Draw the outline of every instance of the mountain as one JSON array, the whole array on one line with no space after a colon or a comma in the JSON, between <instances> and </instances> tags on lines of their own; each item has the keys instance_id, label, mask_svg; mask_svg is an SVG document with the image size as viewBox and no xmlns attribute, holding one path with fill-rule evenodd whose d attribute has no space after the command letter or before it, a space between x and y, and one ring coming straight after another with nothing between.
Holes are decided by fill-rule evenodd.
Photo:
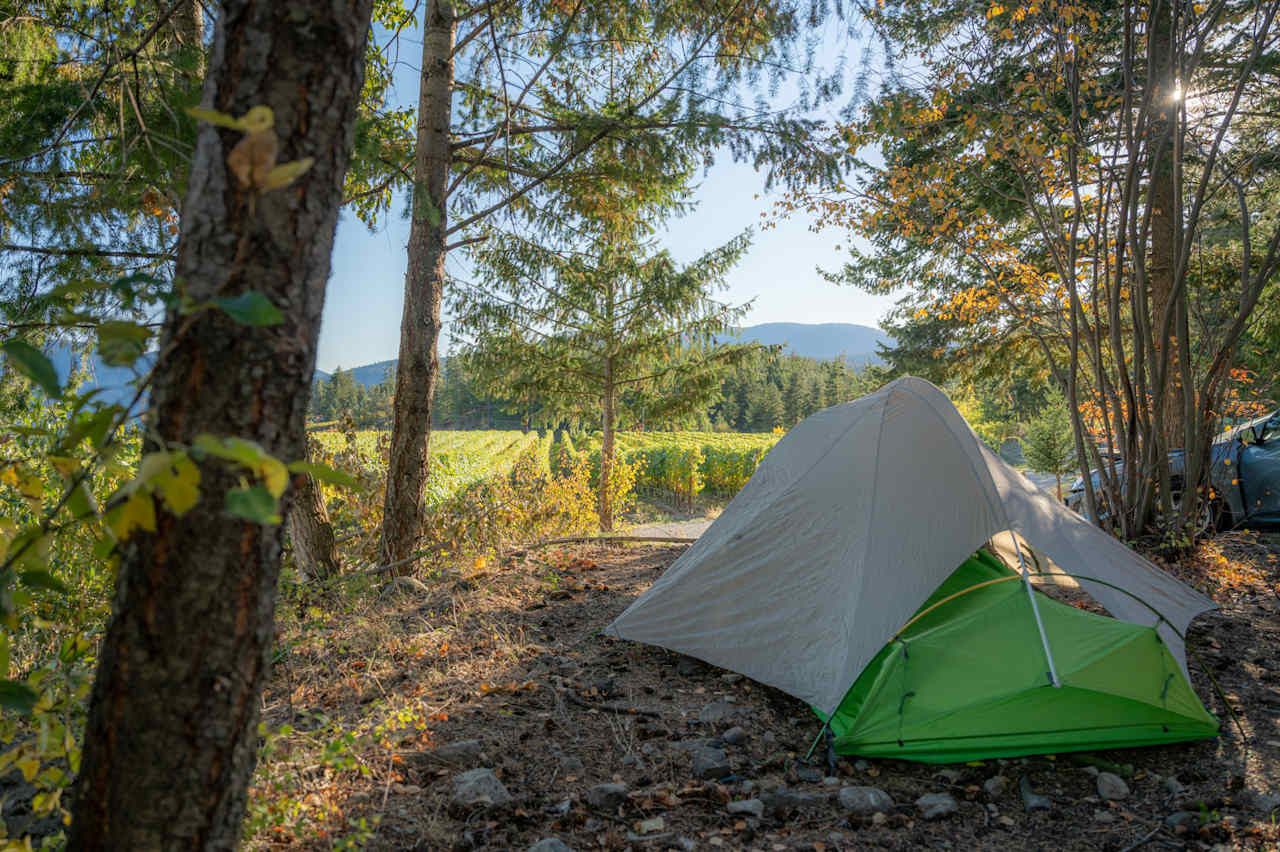
<instances>
[{"instance_id":1,"label":"mountain","mask_svg":"<svg viewBox=\"0 0 1280 852\"><path fill-rule=\"evenodd\" d=\"M787 353L824 360L831 360L842 356L852 365L879 361L878 344L892 345L893 340L878 328L846 323L805 324L801 323L766 323L741 328L737 339L769 345L782 345Z\"/></svg>"},{"instance_id":2,"label":"mountain","mask_svg":"<svg viewBox=\"0 0 1280 852\"><path fill-rule=\"evenodd\" d=\"M350 373L356 381L366 387L370 387L382 383L387 377L389 371L395 368L398 359L391 359L349 369L343 368L345 372ZM315 378L319 381L327 381L332 374L316 369Z\"/></svg>"},{"instance_id":3,"label":"mountain","mask_svg":"<svg viewBox=\"0 0 1280 852\"><path fill-rule=\"evenodd\" d=\"M893 340L878 328L846 323L805 324L801 323L766 323L741 328L735 336L736 340L774 346L782 346L785 353L825 360L843 357L851 366L879 362L878 344L892 345ZM388 369L394 369L397 360L393 359L348 369L356 380L368 388L385 380ZM316 380L327 381L331 374L317 369Z\"/></svg>"}]
</instances>

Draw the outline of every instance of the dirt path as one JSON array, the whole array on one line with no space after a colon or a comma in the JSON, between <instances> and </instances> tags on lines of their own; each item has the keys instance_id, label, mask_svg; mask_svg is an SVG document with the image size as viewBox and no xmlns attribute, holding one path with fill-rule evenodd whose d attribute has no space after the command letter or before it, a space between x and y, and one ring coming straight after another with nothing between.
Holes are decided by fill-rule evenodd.
<instances>
[{"instance_id":1,"label":"dirt path","mask_svg":"<svg viewBox=\"0 0 1280 852\"><path fill-rule=\"evenodd\" d=\"M1189 637L1240 711L1248 746L1228 721L1215 741L1106 752L1100 758L1132 767L1125 799L1109 802L1099 799L1095 767L1041 757L938 767L890 760L841 760L833 767L801 761L820 725L806 706L774 689L661 649L602 637L599 631L680 554L681 547L588 548L548 553L397 600L375 628L381 654L329 640L326 652L297 651L326 689L315 693L274 691L266 715L269 726L298 726L315 713L369 727L379 717L384 748L360 758L369 774L336 778L326 787L347 824L378 821L366 842L379 849L525 849L553 837L574 849L699 850L1012 849L1125 850L1146 838L1147 848L1275 848L1280 838L1271 815L1280 802L1280 686L1274 668L1280 656L1280 601L1269 588L1280 581L1278 538L1265 545L1242 545L1219 577L1208 575L1222 551L1177 569L1189 580L1214 586L1224 609L1196 620ZM883 815L859 815L841 802L841 789L874 786L893 799ZM916 803L924 794L948 794L956 811L936 820L925 819ZM1221 700L1194 664L1194 684L1210 709L1227 719ZM1051 806L1028 813L1018 788L1023 777ZM483 788L470 805L457 796L468 778ZM285 673L288 683L309 682L304 670ZM546 843L538 852L567 848Z\"/></svg>"}]
</instances>

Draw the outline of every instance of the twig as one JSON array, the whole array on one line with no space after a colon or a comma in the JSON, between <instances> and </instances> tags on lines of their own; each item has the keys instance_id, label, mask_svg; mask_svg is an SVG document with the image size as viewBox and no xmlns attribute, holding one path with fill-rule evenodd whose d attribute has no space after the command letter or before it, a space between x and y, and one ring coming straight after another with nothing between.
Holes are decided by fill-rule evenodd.
<instances>
[{"instance_id":1,"label":"twig","mask_svg":"<svg viewBox=\"0 0 1280 852\"><path fill-rule=\"evenodd\" d=\"M605 703L587 701L568 689L556 689L562 695L572 704L588 709L600 710L618 713L656 718L662 718L663 714L659 711L648 710Z\"/></svg>"},{"instance_id":2,"label":"twig","mask_svg":"<svg viewBox=\"0 0 1280 852\"><path fill-rule=\"evenodd\" d=\"M1123 852L1132 852L1145 844L1155 836L1159 832L1163 825L1158 821L1156 827L1136 842L1120 851Z\"/></svg>"}]
</instances>

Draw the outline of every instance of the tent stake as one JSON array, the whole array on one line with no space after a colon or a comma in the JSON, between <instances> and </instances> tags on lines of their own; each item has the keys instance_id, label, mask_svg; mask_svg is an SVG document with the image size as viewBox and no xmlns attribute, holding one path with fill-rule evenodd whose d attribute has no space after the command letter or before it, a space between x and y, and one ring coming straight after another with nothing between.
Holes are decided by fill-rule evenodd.
<instances>
[{"instance_id":1,"label":"tent stake","mask_svg":"<svg viewBox=\"0 0 1280 852\"><path fill-rule=\"evenodd\" d=\"M1056 688L1061 688L1052 654L1030 580L1030 575L1021 549L1018 540L1018 533L1012 529L1010 537L1013 542L1021 570L1024 584L1037 626L1049 667L1049 674L1052 685Z\"/></svg>"},{"instance_id":2,"label":"tent stake","mask_svg":"<svg viewBox=\"0 0 1280 852\"><path fill-rule=\"evenodd\" d=\"M804 759L807 764L818 744L829 728L830 724L830 717L828 717L812 743Z\"/></svg>"}]
</instances>

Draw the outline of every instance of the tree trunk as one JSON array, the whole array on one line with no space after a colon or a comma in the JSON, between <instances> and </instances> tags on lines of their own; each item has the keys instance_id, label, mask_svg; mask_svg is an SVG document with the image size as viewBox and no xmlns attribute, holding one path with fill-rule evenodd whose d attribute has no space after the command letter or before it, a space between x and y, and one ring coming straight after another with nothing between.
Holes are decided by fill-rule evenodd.
<instances>
[{"instance_id":1,"label":"tree trunk","mask_svg":"<svg viewBox=\"0 0 1280 852\"><path fill-rule=\"evenodd\" d=\"M1167 452L1183 447L1184 422L1182 395L1178 387L1181 381L1177 339L1180 329L1173 297L1180 218L1177 202L1174 162L1175 150L1174 138L1177 122L1175 44L1172 7L1168 0L1157 0L1152 4L1148 48L1152 84L1149 191L1151 202L1148 273L1148 287L1152 309L1152 329L1154 345L1165 368L1162 385L1156 391L1160 396L1156 403L1162 407L1164 438ZM1171 311L1176 314L1165 322Z\"/></svg>"},{"instance_id":2,"label":"tree trunk","mask_svg":"<svg viewBox=\"0 0 1280 852\"><path fill-rule=\"evenodd\" d=\"M237 116L260 104L273 108L281 162L314 156L313 167L287 188L263 193L241 187L226 165L227 154L242 138L239 132L202 125L185 201L176 272L194 304L257 290L281 311L283 322L267 327L241 326L220 310L168 314L153 378L147 450L192 443L201 433L249 439L283 461L304 457L305 418L343 177L349 161L357 100L362 86L371 0L336 3L313 0L223 0L205 88L205 105ZM123 548L111 623L104 639L91 698L69 841L72 850L230 850L236 847L256 758L260 697L268 672L281 550L281 527L240 520L223 510L225 494L240 484L242 473L223 460L201 459L200 502L180 518L156 505L155 532L137 532Z\"/></svg>"},{"instance_id":3,"label":"tree trunk","mask_svg":"<svg viewBox=\"0 0 1280 852\"><path fill-rule=\"evenodd\" d=\"M339 574L340 564L334 532L320 486L310 474L303 473L294 478L295 489L288 517L288 530L296 567L301 580L324 580Z\"/></svg>"},{"instance_id":4,"label":"tree trunk","mask_svg":"<svg viewBox=\"0 0 1280 852\"><path fill-rule=\"evenodd\" d=\"M439 370L437 348L445 270L446 188L450 164L451 99L453 87L453 48L456 36L456 16L448 0L434 0L426 7L415 164L415 181L391 439L380 556L384 564L400 563L398 573L411 573L417 561L405 561L419 549L424 519L424 492L429 466L429 444L433 396Z\"/></svg>"},{"instance_id":5,"label":"tree trunk","mask_svg":"<svg viewBox=\"0 0 1280 852\"><path fill-rule=\"evenodd\" d=\"M616 390L613 377L613 358L605 359L602 416L602 441L598 496L598 512L601 529L606 532L613 530L612 478L614 463Z\"/></svg>"}]
</instances>

